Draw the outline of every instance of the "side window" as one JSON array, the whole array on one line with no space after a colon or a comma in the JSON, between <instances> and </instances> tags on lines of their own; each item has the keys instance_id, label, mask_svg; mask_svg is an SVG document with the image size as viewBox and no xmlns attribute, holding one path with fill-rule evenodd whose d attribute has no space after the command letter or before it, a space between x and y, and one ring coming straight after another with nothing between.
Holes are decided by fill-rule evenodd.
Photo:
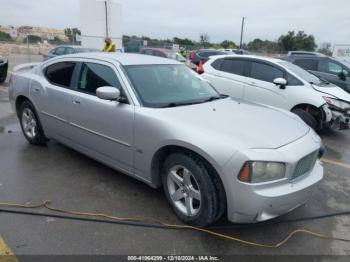
<instances>
[{"instance_id":1,"label":"side window","mask_svg":"<svg viewBox=\"0 0 350 262\"><path fill-rule=\"evenodd\" d=\"M343 70L342 66L334 62L326 60L321 60L319 64L319 71L322 72L337 75L343 71Z\"/></svg>"},{"instance_id":2,"label":"side window","mask_svg":"<svg viewBox=\"0 0 350 262\"><path fill-rule=\"evenodd\" d=\"M282 78L285 76L284 75L283 71L273 66L267 64L256 62L252 62L251 65L251 70L250 77L256 79L272 83L276 78Z\"/></svg>"},{"instance_id":3,"label":"side window","mask_svg":"<svg viewBox=\"0 0 350 262\"><path fill-rule=\"evenodd\" d=\"M66 54L65 53L65 48L63 47L59 47L55 50L55 54L59 56L62 55Z\"/></svg>"},{"instance_id":4,"label":"side window","mask_svg":"<svg viewBox=\"0 0 350 262\"><path fill-rule=\"evenodd\" d=\"M293 76L291 74L287 73L287 85L290 86L299 86L303 85L303 83Z\"/></svg>"},{"instance_id":5,"label":"side window","mask_svg":"<svg viewBox=\"0 0 350 262\"><path fill-rule=\"evenodd\" d=\"M67 49L66 47L65 54L74 54L75 52L73 48L68 47Z\"/></svg>"},{"instance_id":6,"label":"side window","mask_svg":"<svg viewBox=\"0 0 350 262\"><path fill-rule=\"evenodd\" d=\"M317 71L318 65L318 60L312 59L296 59L295 62L295 64L301 67L306 70Z\"/></svg>"},{"instance_id":7,"label":"side window","mask_svg":"<svg viewBox=\"0 0 350 262\"><path fill-rule=\"evenodd\" d=\"M234 59L224 59L221 65L221 71L234 74L241 75L243 76L244 74L246 62L242 60Z\"/></svg>"},{"instance_id":8,"label":"side window","mask_svg":"<svg viewBox=\"0 0 350 262\"><path fill-rule=\"evenodd\" d=\"M155 50L154 49L153 54L155 56L162 57L166 57L165 56L162 52Z\"/></svg>"},{"instance_id":9,"label":"side window","mask_svg":"<svg viewBox=\"0 0 350 262\"><path fill-rule=\"evenodd\" d=\"M121 89L121 85L114 71L110 67L103 65L92 63L84 63L82 67L79 79L78 86L78 90L83 92L88 93L95 95L96 91L99 87L107 86L111 86L116 88Z\"/></svg>"},{"instance_id":10,"label":"side window","mask_svg":"<svg viewBox=\"0 0 350 262\"><path fill-rule=\"evenodd\" d=\"M56 85L64 87L70 87L71 83L71 81L75 66L75 63L71 62L61 62L59 63L53 64L49 66L46 68L44 73L48 81L53 84Z\"/></svg>"},{"instance_id":11,"label":"side window","mask_svg":"<svg viewBox=\"0 0 350 262\"><path fill-rule=\"evenodd\" d=\"M153 55L153 50L145 49L147 50L143 50L143 54L149 55L153 56L154 54Z\"/></svg>"}]
</instances>

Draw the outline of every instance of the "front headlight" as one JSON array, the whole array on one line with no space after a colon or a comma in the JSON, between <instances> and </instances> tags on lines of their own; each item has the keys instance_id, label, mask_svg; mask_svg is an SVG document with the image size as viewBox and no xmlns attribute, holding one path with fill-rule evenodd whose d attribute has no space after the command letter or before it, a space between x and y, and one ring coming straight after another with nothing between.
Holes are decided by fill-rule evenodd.
<instances>
[{"instance_id":1,"label":"front headlight","mask_svg":"<svg viewBox=\"0 0 350 262\"><path fill-rule=\"evenodd\" d=\"M240 181L248 183L261 183L273 181L285 178L286 168L285 163L271 162L253 161L251 162L247 162L243 167L238 177Z\"/></svg>"},{"instance_id":2,"label":"front headlight","mask_svg":"<svg viewBox=\"0 0 350 262\"><path fill-rule=\"evenodd\" d=\"M327 103L329 105L336 108L344 110L349 109L350 109L350 103L340 100L328 97L323 97L324 99Z\"/></svg>"}]
</instances>

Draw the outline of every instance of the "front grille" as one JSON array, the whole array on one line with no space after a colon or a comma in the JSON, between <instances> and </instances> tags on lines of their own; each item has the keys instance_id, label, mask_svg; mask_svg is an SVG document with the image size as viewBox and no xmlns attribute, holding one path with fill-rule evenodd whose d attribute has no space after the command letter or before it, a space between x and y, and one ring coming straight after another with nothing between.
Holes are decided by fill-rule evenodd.
<instances>
[{"instance_id":1,"label":"front grille","mask_svg":"<svg viewBox=\"0 0 350 262\"><path fill-rule=\"evenodd\" d=\"M319 151L316 151L312 153L301 159L298 163L295 169L293 174L292 179L295 179L307 173L312 170L315 165L319 155Z\"/></svg>"}]
</instances>

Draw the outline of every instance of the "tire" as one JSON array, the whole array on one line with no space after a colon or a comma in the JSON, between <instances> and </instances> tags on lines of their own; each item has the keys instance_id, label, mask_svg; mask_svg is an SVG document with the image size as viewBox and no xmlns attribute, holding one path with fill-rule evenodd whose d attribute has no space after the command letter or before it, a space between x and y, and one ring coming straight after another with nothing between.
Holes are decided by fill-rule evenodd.
<instances>
[{"instance_id":1,"label":"tire","mask_svg":"<svg viewBox=\"0 0 350 262\"><path fill-rule=\"evenodd\" d=\"M306 124L312 128L312 129L317 130L317 129L319 125L317 121L314 116L313 116L309 113L301 109L297 108L297 109L292 110L292 112L300 117Z\"/></svg>"},{"instance_id":2,"label":"tire","mask_svg":"<svg viewBox=\"0 0 350 262\"><path fill-rule=\"evenodd\" d=\"M45 145L47 141L47 139L43 131L42 126L39 119L35 109L33 105L29 101L25 101L20 105L19 110L19 118L21 127L23 134L29 143L35 145Z\"/></svg>"},{"instance_id":3,"label":"tire","mask_svg":"<svg viewBox=\"0 0 350 262\"><path fill-rule=\"evenodd\" d=\"M224 212L223 207L224 206L220 200L222 194L218 194L218 189L214 178L210 174L210 170L202 160L193 154L187 153L174 153L167 158L162 169L162 181L165 194L168 201L178 218L183 222L190 225L198 227L205 227L211 224L221 217Z\"/></svg>"}]
</instances>

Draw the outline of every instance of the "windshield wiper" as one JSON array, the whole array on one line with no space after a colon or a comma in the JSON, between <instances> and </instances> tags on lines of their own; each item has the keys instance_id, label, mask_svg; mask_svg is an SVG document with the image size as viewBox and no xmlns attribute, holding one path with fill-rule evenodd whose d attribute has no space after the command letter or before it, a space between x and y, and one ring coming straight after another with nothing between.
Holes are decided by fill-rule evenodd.
<instances>
[{"instance_id":1,"label":"windshield wiper","mask_svg":"<svg viewBox=\"0 0 350 262\"><path fill-rule=\"evenodd\" d=\"M213 96L201 101L189 102L172 102L165 105L160 106L159 108L167 108L183 106L191 105L200 104L208 102L211 102L216 100L223 99L229 97L228 95L222 95L218 96Z\"/></svg>"},{"instance_id":2,"label":"windshield wiper","mask_svg":"<svg viewBox=\"0 0 350 262\"><path fill-rule=\"evenodd\" d=\"M202 103L211 102L217 100L223 99L228 97L228 95L221 95L219 96L214 96L210 97L207 99L201 102Z\"/></svg>"},{"instance_id":3,"label":"windshield wiper","mask_svg":"<svg viewBox=\"0 0 350 262\"><path fill-rule=\"evenodd\" d=\"M161 108L167 108L176 107L190 105L196 104L197 103L189 102L185 103L179 102L174 102L158 107Z\"/></svg>"}]
</instances>

